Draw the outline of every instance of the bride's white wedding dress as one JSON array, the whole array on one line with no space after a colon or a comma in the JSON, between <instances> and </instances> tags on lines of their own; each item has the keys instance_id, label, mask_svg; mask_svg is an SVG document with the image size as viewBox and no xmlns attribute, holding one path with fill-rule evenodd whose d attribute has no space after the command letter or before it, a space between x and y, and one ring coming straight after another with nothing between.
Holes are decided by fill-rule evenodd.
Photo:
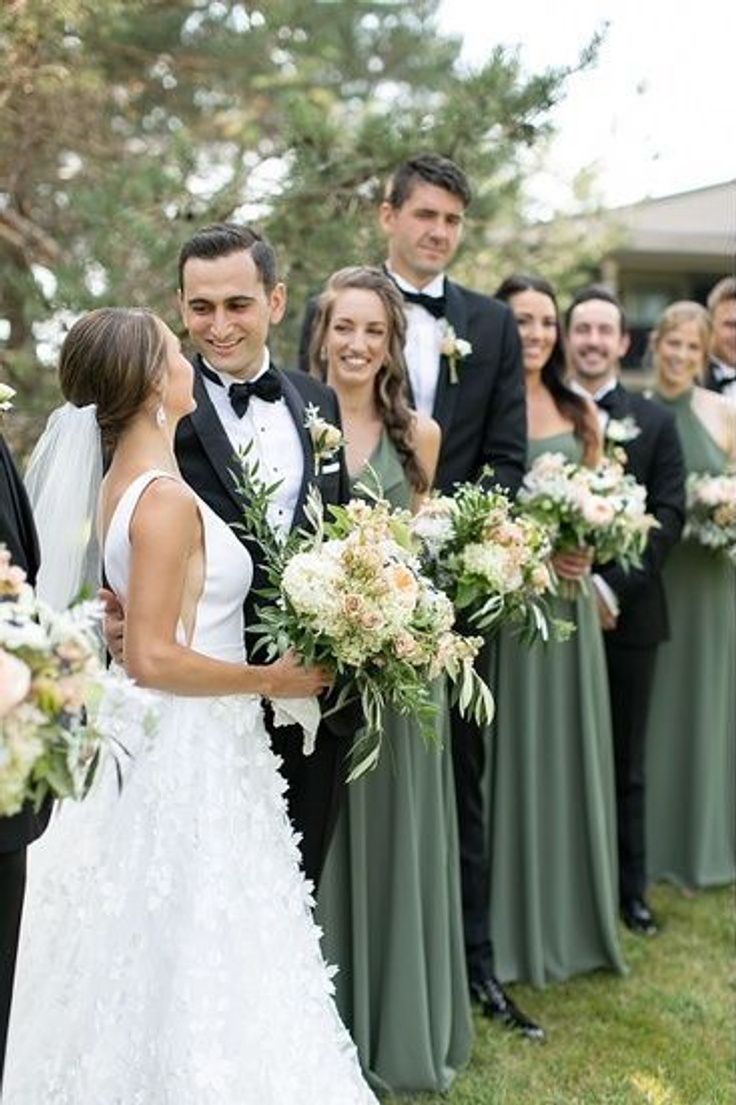
<instances>
[{"instance_id":1,"label":"bride's white wedding dress","mask_svg":"<svg viewBox=\"0 0 736 1105\"><path fill-rule=\"evenodd\" d=\"M283 784L256 697L190 698L156 693L158 726L149 737L131 727L122 736L131 753L121 794L110 763L83 804L65 803L44 837L29 853L30 873L9 1039L3 1105L376 1105L358 1067L355 1049L334 1008L330 974L321 957L309 886L299 871L297 845L286 814ZM197 651L229 661L244 661L242 604L253 574L250 557L226 525L198 499L205 537L206 577L191 645ZM145 487L164 473L147 472L131 483L116 508L105 543L107 578L120 596L127 594L130 519Z\"/></svg>"}]
</instances>

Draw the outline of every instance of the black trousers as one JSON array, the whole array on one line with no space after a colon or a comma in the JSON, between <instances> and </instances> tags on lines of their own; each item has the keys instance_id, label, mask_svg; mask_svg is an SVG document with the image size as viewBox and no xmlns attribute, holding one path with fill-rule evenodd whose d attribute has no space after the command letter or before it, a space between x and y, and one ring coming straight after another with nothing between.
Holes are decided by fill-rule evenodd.
<instances>
[{"instance_id":1,"label":"black trousers","mask_svg":"<svg viewBox=\"0 0 736 1105\"><path fill-rule=\"evenodd\" d=\"M645 743L647 723L658 646L626 647L618 645L614 639L604 634L610 692L615 765L618 848L619 856L619 895L622 902L644 895L646 887L645 821L646 784L645 779Z\"/></svg>"},{"instance_id":2,"label":"black trousers","mask_svg":"<svg viewBox=\"0 0 736 1105\"><path fill-rule=\"evenodd\" d=\"M0 1086L1 1086L10 1009L26 874L26 848L10 852L0 852Z\"/></svg>"},{"instance_id":3,"label":"black trousers","mask_svg":"<svg viewBox=\"0 0 736 1105\"><path fill-rule=\"evenodd\" d=\"M482 981L494 973L493 949L490 934L490 860L487 827L485 822L482 783L487 764L483 731L472 722L464 720L454 707L450 713L453 764L459 833L461 883L465 950L469 981ZM485 677L490 669L490 649L487 645L481 652L477 661L478 671Z\"/></svg>"},{"instance_id":4,"label":"black trousers","mask_svg":"<svg viewBox=\"0 0 736 1105\"><path fill-rule=\"evenodd\" d=\"M295 831L301 835L300 847L303 871L317 888L338 816L347 773L347 756L350 746L348 742L320 728L317 734L315 748L311 755L305 757L302 752L303 735L301 729L294 727L273 729L269 724L272 750L284 760L280 771L288 783L286 797L289 817Z\"/></svg>"}]
</instances>

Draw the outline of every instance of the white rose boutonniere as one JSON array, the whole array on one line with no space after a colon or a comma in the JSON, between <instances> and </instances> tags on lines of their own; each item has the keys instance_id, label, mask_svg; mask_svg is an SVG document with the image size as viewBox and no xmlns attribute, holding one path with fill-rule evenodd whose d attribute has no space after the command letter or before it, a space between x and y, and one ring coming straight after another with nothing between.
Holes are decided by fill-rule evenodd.
<instances>
[{"instance_id":1,"label":"white rose boutonniere","mask_svg":"<svg viewBox=\"0 0 736 1105\"><path fill-rule=\"evenodd\" d=\"M11 410L13 405L12 400L16 394L16 390L8 385L0 383L0 414L5 413Z\"/></svg>"},{"instance_id":2,"label":"white rose boutonniere","mask_svg":"<svg viewBox=\"0 0 736 1105\"><path fill-rule=\"evenodd\" d=\"M464 359L473 352L471 343L464 339L458 338L453 327L445 319L444 328L440 350L442 355L447 358L449 367L449 380L452 385L457 384L458 380L457 362Z\"/></svg>"},{"instance_id":3,"label":"white rose boutonniere","mask_svg":"<svg viewBox=\"0 0 736 1105\"><path fill-rule=\"evenodd\" d=\"M315 463L315 468L318 474L323 461L330 459L347 443L339 428L322 418L317 407L313 403L306 406L304 426L309 432L313 448Z\"/></svg>"},{"instance_id":4,"label":"white rose boutonniere","mask_svg":"<svg viewBox=\"0 0 736 1105\"><path fill-rule=\"evenodd\" d=\"M627 457L626 452L623 446L637 438L642 431L633 417L629 415L621 419L609 418L604 429L605 446L604 453L620 463L625 464Z\"/></svg>"}]
</instances>

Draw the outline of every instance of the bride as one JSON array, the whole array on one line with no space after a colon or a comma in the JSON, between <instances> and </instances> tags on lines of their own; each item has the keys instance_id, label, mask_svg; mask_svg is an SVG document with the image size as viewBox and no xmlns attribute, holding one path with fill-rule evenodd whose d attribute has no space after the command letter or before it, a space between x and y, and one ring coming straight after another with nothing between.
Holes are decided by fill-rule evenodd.
<instances>
[{"instance_id":1,"label":"bride","mask_svg":"<svg viewBox=\"0 0 736 1105\"><path fill-rule=\"evenodd\" d=\"M106 764L84 804L66 803L33 853L8 1047L3 1105L367 1105L376 1101L362 1080L353 1046L333 1006L330 972L321 959L308 884L298 870L298 850L285 811L284 788L262 719L260 699L312 695L327 685L324 673L288 655L268 666L245 665L242 608L252 577L251 557L233 533L182 481L174 459L173 436L178 420L192 409L192 369L172 332L148 311L106 308L87 314L72 327L61 350L60 377L65 396L74 450L84 452L77 424L97 425L111 462L100 491L100 528L106 577L126 608L125 668L138 683L154 690L156 724L151 735L127 725L120 738L131 754L120 794L114 765ZM79 471L58 463L51 477L60 490L80 481Z\"/></svg>"}]
</instances>

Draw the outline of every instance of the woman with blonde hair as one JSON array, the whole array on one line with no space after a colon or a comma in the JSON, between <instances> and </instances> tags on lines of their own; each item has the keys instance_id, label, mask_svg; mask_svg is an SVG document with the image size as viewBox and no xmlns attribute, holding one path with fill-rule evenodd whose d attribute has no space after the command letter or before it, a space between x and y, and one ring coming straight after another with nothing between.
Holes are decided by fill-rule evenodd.
<instances>
[{"instance_id":1,"label":"woman with blonde hair","mask_svg":"<svg viewBox=\"0 0 736 1105\"><path fill-rule=\"evenodd\" d=\"M736 570L726 557L686 538L672 551L663 572L670 618L670 640L660 647L648 726L647 747L647 853L650 877L670 880L690 888L728 883L736 877L734 829L736 814ZM674 413L688 473L719 475L736 465L736 410L726 399L702 386L708 361L710 321L706 311L698 302L680 301L666 308L651 336L656 398Z\"/></svg>"},{"instance_id":2,"label":"woman with blonde hair","mask_svg":"<svg viewBox=\"0 0 736 1105\"><path fill-rule=\"evenodd\" d=\"M388 1091L444 1091L471 1053L471 1024L463 942L457 825L447 711L442 686L435 689L438 746L425 746L413 719L386 713L385 751L375 771L349 785L320 885L317 916L325 932L325 956L340 967L336 981L338 1005L357 1045L364 1071L375 1090ZM311 341L311 372L334 388L340 403L349 471L355 492L380 480L384 497L397 507L412 509L431 486L439 452L440 430L433 420L408 408L403 350L406 326L401 295L380 269L356 267L334 273L320 298Z\"/></svg>"}]
</instances>

